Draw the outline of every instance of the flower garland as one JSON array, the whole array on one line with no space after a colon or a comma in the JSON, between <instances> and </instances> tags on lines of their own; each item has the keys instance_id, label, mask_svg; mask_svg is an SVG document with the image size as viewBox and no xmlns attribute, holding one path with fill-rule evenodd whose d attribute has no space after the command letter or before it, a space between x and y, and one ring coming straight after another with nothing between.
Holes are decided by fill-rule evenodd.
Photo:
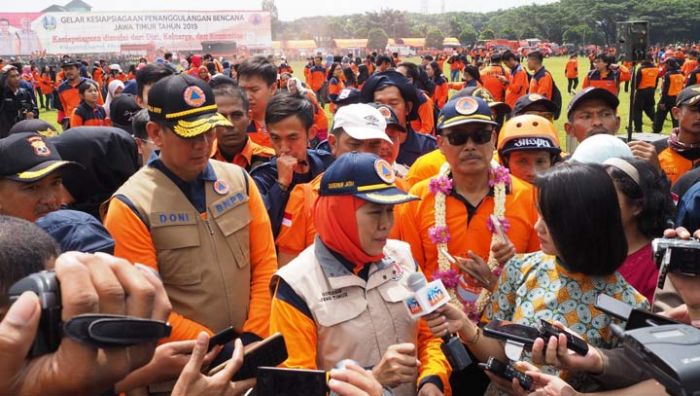
<instances>
[{"instance_id":1,"label":"flower garland","mask_svg":"<svg viewBox=\"0 0 700 396\"><path fill-rule=\"evenodd\" d=\"M459 271L452 268L452 264L456 264L448 251L448 243L451 237L446 222L446 208L445 204L446 198L451 192L453 187L453 182L450 176L450 168L447 162L442 165L437 176L432 178L429 183L429 191L435 195L435 215L434 226L428 230L428 236L436 246L438 254L438 269L433 275L433 279L441 279L451 296L453 301L458 302L462 305L465 311L472 318L477 318L483 310L491 297L491 293L486 288L481 288L479 295L475 302L465 301L458 297L458 289L464 277ZM509 170L492 160L489 172L489 187L494 188L494 209L493 214L499 221L504 232L508 231L510 225L505 216L505 209L506 191L511 182ZM496 277L500 276L502 267L490 252L487 264ZM490 218L486 225L492 234L491 247L497 241L502 240Z\"/></svg>"}]
</instances>

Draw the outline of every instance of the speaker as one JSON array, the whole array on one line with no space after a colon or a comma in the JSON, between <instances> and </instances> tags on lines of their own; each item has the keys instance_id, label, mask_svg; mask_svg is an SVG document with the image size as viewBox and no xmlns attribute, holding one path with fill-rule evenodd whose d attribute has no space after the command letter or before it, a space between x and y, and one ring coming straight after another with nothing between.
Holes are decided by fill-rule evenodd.
<instances>
[{"instance_id":1,"label":"speaker","mask_svg":"<svg viewBox=\"0 0 700 396\"><path fill-rule=\"evenodd\" d=\"M646 21L626 21L617 23L617 50L620 60L638 62L645 60L647 56L648 45L649 39L648 35L649 29L649 23Z\"/></svg>"}]
</instances>

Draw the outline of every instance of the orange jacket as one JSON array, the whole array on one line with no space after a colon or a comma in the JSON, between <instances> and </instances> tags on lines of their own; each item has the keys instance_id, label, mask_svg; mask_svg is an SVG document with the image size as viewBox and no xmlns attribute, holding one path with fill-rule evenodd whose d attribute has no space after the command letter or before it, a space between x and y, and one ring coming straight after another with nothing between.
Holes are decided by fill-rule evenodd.
<instances>
[{"instance_id":1,"label":"orange jacket","mask_svg":"<svg viewBox=\"0 0 700 396\"><path fill-rule=\"evenodd\" d=\"M112 126L111 120L107 118L105 110L102 106L98 105L93 109L83 101L78 107L76 107L70 117L70 128L81 126Z\"/></svg>"},{"instance_id":2,"label":"orange jacket","mask_svg":"<svg viewBox=\"0 0 700 396\"><path fill-rule=\"evenodd\" d=\"M449 86L445 79L443 78L436 81L436 85L434 93L432 99L435 103L440 109L444 106L448 99Z\"/></svg>"},{"instance_id":3,"label":"orange jacket","mask_svg":"<svg viewBox=\"0 0 700 396\"><path fill-rule=\"evenodd\" d=\"M49 73L44 73L39 77L38 84L39 90L42 94L46 95L51 94L54 88L54 82L51 78Z\"/></svg>"},{"instance_id":4,"label":"orange jacket","mask_svg":"<svg viewBox=\"0 0 700 396\"><path fill-rule=\"evenodd\" d=\"M519 63L518 65L510 74L510 82L506 89L505 101L511 108L514 108L516 101L521 97L527 94L529 86L528 76Z\"/></svg>"},{"instance_id":5,"label":"orange jacket","mask_svg":"<svg viewBox=\"0 0 700 396\"><path fill-rule=\"evenodd\" d=\"M530 81L529 92L531 94L539 94L552 101L554 83L551 74L543 67L542 67L535 72Z\"/></svg>"},{"instance_id":6,"label":"orange jacket","mask_svg":"<svg viewBox=\"0 0 700 396\"><path fill-rule=\"evenodd\" d=\"M640 67L637 72L637 80L638 84L637 89L654 89L657 87L659 75L659 69L653 65L648 67Z\"/></svg>"},{"instance_id":7,"label":"orange jacket","mask_svg":"<svg viewBox=\"0 0 700 396\"><path fill-rule=\"evenodd\" d=\"M576 59L571 59L566 63L565 70L565 74L567 78L577 78L578 76L578 60Z\"/></svg>"},{"instance_id":8,"label":"orange jacket","mask_svg":"<svg viewBox=\"0 0 700 396\"><path fill-rule=\"evenodd\" d=\"M602 74L597 70L593 70L588 73L584 79L582 86L583 90L588 87L596 87L605 89L617 96L619 92L619 77L616 72L610 71L606 73Z\"/></svg>"},{"instance_id":9,"label":"orange jacket","mask_svg":"<svg viewBox=\"0 0 700 396\"><path fill-rule=\"evenodd\" d=\"M334 77L329 80L328 89L328 96L331 100L335 100L340 93L345 87L345 85L343 81ZM336 110L336 105L331 102L329 106L329 110L334 114Z\"/></svg>"},{"instance_id":10,"label":"orange jacket","mask_svg":"<svg viewBox=\"0 0 700 396\"><path fill-rule=\"evenodd\" d=\"M698 67L698 61L689 59L682 64L681 70L686 77L694 70Z\"/></svg>"},{"instance_id":11,"label":"orange jacket","mask_svg":"<svg viewBox=\"0 0 700 396\"><path fill-rule=\"evenodd\" d=\"M435 125L434 120L434 103L432 99L424 92L420 91L426 101L418 107L418 118L412 121L411 122L411 126L415 132L431 135L434 134L434 129Z\"/></svg>"},{"instance_id":12,"label":"orange jacket","mask_svg":"<svg viewBox=\"0 0 700 396\"><path fill-rule=\"evenodd\" d=\"M314 66L311 70L311 81L310 85L311 89L315 92L319 91L322 87L326 79L326 69L321 66Z\"/></svg>"},{"instance_id":13,"label":"orange jacket","mask_svg":"<svg viewBox=\"0 0 700 396\"><path fill-rule=\"evenodd\" d=\"M507 84L498 78L501 77L508 79L508 74L504 68L500 65L489 65L480 72L481 76L482 84L491 94L495 101L499 102L503 102L504 100L506 85Z\"/></svg>"},{"instance_id":14,"label":"orange jacket","mask_svg":"<svg viewBox=\"0 0 700 396\"><path fill-rule=\"evenodd\" d=\"M234 157L229 161L221 152L218 143L215 141L212 148L212 152L210 158L215 159L219 161L233 163L243 168L248 172L256 165L269 161L269 159L275 155L275 151L271 148L259 145L250 139L248 139L246 144L240 152L234 155Z\"/></svg>"},{"instance_id":15,"label":"orange jacket","mask_svg":"<svg viewBox=\"0 0 700 396\"><path fill-rule=\"evenodd\" d=\"M658 152L658 159L661 168L670 180L672 184L675 184L679 178L699 164L700 164L700 160L691 160L684 157L676 151L666 147Z\"/></svg>"}]
</instances>

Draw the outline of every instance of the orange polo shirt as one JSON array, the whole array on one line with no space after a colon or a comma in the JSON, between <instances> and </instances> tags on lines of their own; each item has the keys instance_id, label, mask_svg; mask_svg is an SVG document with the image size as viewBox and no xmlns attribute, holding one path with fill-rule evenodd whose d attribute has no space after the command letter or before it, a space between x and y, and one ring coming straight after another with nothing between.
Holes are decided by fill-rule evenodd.
<instances>
[{"instance_id":1,"label":"orange polo shirt","mask_svg":"<svg viewBox=\"0 0 700 396\"><path fill-rule=\"evenodd\" d=\"M260 194L253 180L249 176L248 181L249 206L251 221L249 225L250 243L251 286L249 315L243 326L242 332L249 332L262 336L269 335L270 293L268 281L277 268L276 257L269 254L273 242L266 210ZM114 239L115 243L114 255L128 260L133 263L140 263L158 270L157 253L149 230L136 213L129 206L119 199L112 199L104 219L105 226ZM164 341L193 340L202 330L212 335L212 330L175 312L171 312L167 321L173 326L172 334ZM206 217L208 213L203 213L199 216Z\"/></svg>"},{"instance_id":2,"label":"orange polo shirt","mask_svg":"<svg viewBox=\"0 0 700 396\"><path fill-rule=\"evenodd\" d=\"M418 107L418 118L410 122L412 129L416 132L430 135L434 135L435 120L434 119L434 102L424 91L420 91L426 101Z\"/></svg>"},{"instance_id":3,"label":"orange polo shirt","mask_svg":"<svg viewBox=\"0 0 700 396\"><path fill-rule=\"evenodd\" d=\"M428 230L435 225L435 196L429 191L429 180L424 180L412 187L410 193L422 199L397 206L398 215L396 221L399 227L400 239L410 244L414 258L428 278L432 278L433 273L438 269L436 246L428 236ZM468 257L467 252L472 251L484 259L488 259L492 235L487 226L487 221L494 208L494 197L488 194L470 215L467 203L453 193L446 200L446 223L452 238L448 244L448 250L453 256ZM510 224L507 234L508 238L514 245L517 253L535 252L541 248L534 227L538 217L536 209L534 189L523 181L511 176L512 184L505 203L505 216Z\"/></svg>"},{"instance_id":4,"label":"orange polo shirt","mask_svg":"<svg viewBox=\"0 0 700 396\"><path fill-rule=\"evenodd\" d=\"M410 167L405 179L407 184L412 187L419 182L438 174L440 167L446 162L446 158L439 149L436 149L431 152L425 154L419 157Z\"/></svg>"},{"instance_id":5,"label":"orange polo shirt","mask_svg":"<svg viewBox=\"0 0 700 396\"><path fill-rule=\"evenodd\" d=\"M263 162L265 162L275 155L275 151L268 147L262 146L248 139L246 144L240 152L234 155L234 157L230 161L226 159L219 149L218 142L214 141L210 158L225 162L233 163L249 171L250 171L253 166Z\"/></svg>"}]
</instances>

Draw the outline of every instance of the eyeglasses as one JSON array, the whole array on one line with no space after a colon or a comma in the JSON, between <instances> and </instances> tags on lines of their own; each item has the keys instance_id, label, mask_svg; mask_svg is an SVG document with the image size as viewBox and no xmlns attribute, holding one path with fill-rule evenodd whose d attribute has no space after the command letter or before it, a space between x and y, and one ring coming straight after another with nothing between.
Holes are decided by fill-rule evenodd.
<instances>
[{"instance_id":1,"label":"eyeglasses","mask_svg":"<svg viewBox=\"0 0 700 396\"><path fill-rule=\"evenodd\" d=\"M479 130L474 132L454 132L449 134L445 136L450 145L457 146L461 146L467 143L470 138L475 144L480 145L487 143L492 140L491 139L493 131L491 130Z\"/></svg>"}]
</instances>

